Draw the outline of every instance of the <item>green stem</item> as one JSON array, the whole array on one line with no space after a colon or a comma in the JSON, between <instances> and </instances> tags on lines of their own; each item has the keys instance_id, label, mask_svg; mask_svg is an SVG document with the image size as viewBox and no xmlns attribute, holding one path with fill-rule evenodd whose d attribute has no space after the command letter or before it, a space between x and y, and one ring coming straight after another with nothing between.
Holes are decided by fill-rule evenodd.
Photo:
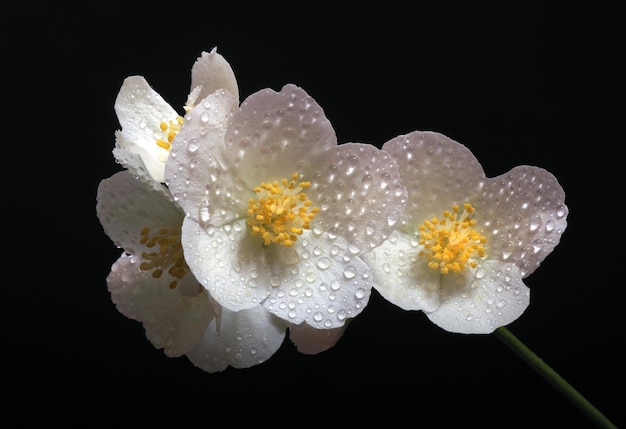
<instances>
[{"instance_id":1,"label":"green stem","mask_svg":"<svg viewBox=\"0 0 626 429\"><path fill-rule=\"evenodd\" d=\"M500 327L495 331L495 335L501 340L529 365L534 369L549 383L562 394L596 424L599 428L617 428L617 427L564 379L533 352L518 339L505 327Z\"/></svg>"}]
</instances>

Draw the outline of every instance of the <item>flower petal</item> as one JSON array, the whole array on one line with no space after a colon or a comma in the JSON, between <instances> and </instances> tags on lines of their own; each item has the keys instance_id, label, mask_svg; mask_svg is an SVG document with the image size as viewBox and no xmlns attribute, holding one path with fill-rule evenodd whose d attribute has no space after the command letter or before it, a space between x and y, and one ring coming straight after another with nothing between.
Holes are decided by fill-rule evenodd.
<instances>
[{"instance_id":1,"label":"flower petal","mask_svg":"<svg viewBox=\"0 0 626 429\"><path fill-rule=\"evenodd\" d=\"M235 312L222 308L219 330L216 319L212 320L204 334L201 341L187 356L194 365L208 372L216 372L224 370L229 366L236 368L246 368L262 363L271 357L281 346L285 338L287 326L285 322L271 315L261 305L254 308Z\"/></svg>"},{"instance_id":2,"label":"flower petal","mask_svg":"<svg viewBox=\"0 0 626 429\"><path fill-rule=\"evenodd\" d=\"M159 172L164 168L162 161L153 156L149 151L129 140L125 134L118 130L115 134L116 140L116 146L113 150L113 155L117 163L124 167L134 176L141 180L149 186L156 190L163 189L162 182L156 179L161 177Z\"/></svg>"},{"instance_id":3,"label":"flower petal","mask_svg":"<svg viewBox=\"0 0 626 429\"><path fill-rule=\"evenodd\" d=\"M526 277L537 269L541 263L553 250L558 244L567 225L568 209L564 203L565 197L564 191L554 176L544 169L530 166L518 166L507 173L487 180L479 195L479 199L475 203L476 208L485 207L490 211L477 210L475 220L480 223L488 234L489 255L491 259L498 259L516 264L521 269L522 277Z\"/></svg>"},{"instance_id":4,"label":"flower petal","mask_svg":"<svg viewBox=\"0 0 626 429\"><path fill-rule=\"evenodd\" d=\"M232 176L232 172L222 159L224 134L229 118L237 106L237 100L227 91L219 90L206 98L185 116L185 121L173 141L170 157L165 167L165 180L173 197L186 213L187 217L206 225L220 226L238 217L246 210L250 191L246 189Z\"/></svg>"},{"instance_id":5,"label":"flower petal","mask_svg":"<svg viewBox=\"0 0 626 429\"><path fill-rule=\"evenodd\" d=\"M159 192L152 189L143 182L131 176L129 172L125 170L115 174L109 178L101 181L98 187L97 194L96 213L105 232L117 246L124 248L128 253L137 254L148 250L145 244L140 242L142 230L146 227L155 230L165 228L179 229L184 215L172 201L167 198L164 192Z\"/></svg>"},{"instance_id":6,"label":"flower petal","mask_svg":"<svg viewBox=\"0 0 626 429\"><path fill-rule=\"evenodd\" d=\"M474 279L462 278L460 282L459 276L455 275L442 277L448 284L442 284L441 291L441 304L436 311L425 313L431 321L447 331L466 334L489 334L499 327L507 325L520 317L530 303L530 290L521 279L521 274L518 267L512 264L495 261L487 261L475 271Z\"/></svg>"},{"instance_id":7,"label":"flower petal","mask_svg":"<svg viewBox=\"0 0 626 429\"><path fill-rule=\"evenodd\" d=\"M441 275L434 271L427 266L426 259L417 255L422 248L417 243L417 239L397 230L384 242L379 247L361 256L371 268L376 289L383 298L405 310L417 310L432 311L439 308Z\"/></svg>"},{"instance_id":8,"label":"flower petal","mask_svg":"<svg viewBox=\"0 0 626 429\"><path fill-rule=\"evenodd\" d=\"M217 53L217 48L213 48L210 53L202 52L200 57L198 57L192 68L191 75L191 90L201 86L201 91L197 97L198 100L202 100L212 93L220 89L224 89L230 92L239 103L239 96L238 85L233 71L230 65L221 54Z\"/></svg>"},{"instance_id":9,"label":"flower petal","mask_svg":"<svg viewBox=\"0 0 626 429\"><path fill-rule=\"evenodd\" d=\"M368 265L357 256L345 260L338 249L347 246L339 236L334 242L311 234L296 241L293 247L278 247L271 250L271 296L263 301L263 305L272 313L294 324L306 323L314 328L323 329L331 329L343 326L346 321L357 316L367 305L372 289L371 275Z\"/></svg>"},{"instance_id":10,"label":"flower petal","mask_svg":"<svg viewBox=\"0 0 626 429\"><path fill-rule=\"evenodd\" d=\"M482 167L469 149L442 134L434 132L424 132L416 131L408 134L399 136L385 143L382 148L390 153L394 159L402 176L402 180L408 191L408 197L405 215L398 228L404 229L405 225L418 225L426 219L441 215L442 208L448 209L454 204L462 204L475 193L484 177L484 172ZM411 227L405 232L413 232Z\"/></svg>"},{"instance_id":11,"label":"flower petal","mask_svg":"<svg viewBox=\"0 0 626 429\"><path fill-rule=\"evenodd\" d=\"M233 114L232 125L228 128L225 138L225 151L231 164L238 170L237 175L252 188L259 185L260 180L267 181L284 178L290 178L294 172L304 173L298 169L300 161L307 161L321 153L334 148L337 144L335 132L320 106L303 89L288 83L279 93L267 88L249 96L241 105L239 110Z\"/></svg>"},{"instance_id":12,"label":"flower petal","mask_svg":"<svg viewBox=\"0 0 626 429\"><path fill-rule=\"evenodd\" d=\"M313 220L312 227L316 230L323 230L328 237L340 236L344 238L348 246L344 251L350 255L356 255L376 247L391 233L400 217L406 203L407 191L400 181L400 176L395 163L388 153L368 144L347 143L338 146L336 155L331 159L326 159L323 169L318 169L310 179L312 187L306 192L314 205L320 207L320 211Z\"/></svg>"},{"instance_id":13,"label":"flower petal","mask_svg":"<svg viewBox=\"0 0 626 429\"><path fill-rule=\"evenodd\" d=\"M147 168L154 179L159 182L164 182L163 169L169 153L166 149L155 144L159 138L167 141L167 135L159 128L162 122L176 121L178 114L157 92L153 90L142 76L130 76L125 79L114 104L114 108L121 126L121 133L124 137L123 139L117 138L116 143L122 149L132 150L136 146L142 148L141 155Z\"/></svg>"},{"instance_id":14,"label":"flower petal","mask_svg":"<svg viewBox=\"0 0 626 429\"><path fill-rule=\"evenodd\" d=\"M311 355L320 353L333 347L341 337L347 327L347 324L339 328L331 329L316 329L305 323L299 325L289 324L289 335L290 339L300 353Z\"/></svg>"},{"instance_id":15,"label":"flower petal","mask_svg":"<svg viewBox=\"0 0 626 429\"><path fill-rule=\"evenodd\" d=\"M186 353L198 344L210 320L215 316L209 303L208 294L203 291L194 296L182 295L178 288L170 289L169 284L174 279L165 272L160 278L155 278L139 268L140 259L127 254L123 254L114 264L107 278L107 285L113 302L120 313L129 318L142 322L148 339L157 349L162 349L168 357L180 356ZM197 283L192 275L186 275L178 286L189 290L190 286L181 283L192 282Z\"/></svg>"},{"instance_id":16,"label":"flower petal","mask_svg":"<svg viewBox=\"0 0 626 429\"><path fill-rule=\"evenodd\" d=\"M261 242L249 234L244 220L240 220L222 227L204 228L196 222L189 218L185 218L182 227L182 241L185 253L185 259L191 270L199 281L210 293L213 298L222 306L233 311L248 309L258 305L270 294L270 287L269 282L270 274Z\"/></svg>"}]
</instances>

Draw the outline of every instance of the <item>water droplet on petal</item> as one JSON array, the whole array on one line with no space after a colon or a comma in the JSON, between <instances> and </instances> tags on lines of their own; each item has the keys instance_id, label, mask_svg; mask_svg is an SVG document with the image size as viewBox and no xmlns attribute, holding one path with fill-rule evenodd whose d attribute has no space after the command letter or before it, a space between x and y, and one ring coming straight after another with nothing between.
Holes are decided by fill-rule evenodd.
<instances>
[{"instance_id":1,"label":"water droplet on petal","mask_svg":"<svg viewBox=\"0 0 626 429\"><path fill-rule=\"evenodd\" d=\"M344 270L344 275L347 279L351 279L355 277L357 273L357 271L355 267L353 266L347 266Z\"/></svg>"}]
</instances>

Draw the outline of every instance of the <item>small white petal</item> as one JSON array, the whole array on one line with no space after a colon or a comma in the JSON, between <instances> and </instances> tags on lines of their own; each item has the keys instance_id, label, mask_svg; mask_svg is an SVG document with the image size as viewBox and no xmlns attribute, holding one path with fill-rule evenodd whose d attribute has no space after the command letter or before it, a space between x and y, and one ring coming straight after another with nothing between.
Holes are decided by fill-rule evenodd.
<instances>
[{"instance_id":1,"label":"small white petal","mask_svg":"<svg viewBox=\"0 0 626 429\"><path fill-rule=\"evenodd\" d=\"M300 353L311 355L320 353L333 347L341 337L348 325L339 328L331 329L317 329L305 324L295 325L289 324L289 335L290 339Z\"/></svg>"},{"instance_id":2,"label":"small white petal","mask_svg":"<svg viewBox=\"0 0 626 429\"><path fill-rule=\"evenodd\" d=\"M121 126L124 139L117 139L117 144L123 144L126 149L138 153L134 148L142 148L141 155L147 168L154 179L159 182L164 182L164 164L168 156L168 151L155 143L159 138L167 141L167 137L160 127L161 122L175 122L178 114L157 92L153 90L142 76L130 76L125 79L114 104L114 108ZM128 147L128 141L133 144Z\"/></svg>"},{"instance_id":3,"label":"small white petal","mask_svg":"<svg viewBox=\"0 0 626 429\"><path fill-rule=\"evenodd\" d=\"M262 363L268 359L279 349L283 342L286 334L287 324L269 313L261 305L254 308L235 312L222 308L219 330L217 326L217 320L211 321L203 336L201 342L186 355L194 365L208 372L216 372L224 370L229 366L236 368L246 368Z\"/></svg>"},{"instance_id":4,"label":"small white petal","mask_svg":"<svg viewBox=\"0 0 626 429\"><path fill-rule=\"evenodd\" d=\"M497 261L487 261L479 269L484 271L479 277L459 279L456 275L443 277L450 283L442 285L442 291L441 304L437 310L426 313L430 320L447 331L466 334L489 334L499 327L507 325L521 316L530 303L530 289L523 283L519 269L514 264L507 264ZM461 280L456 284L450 284L457 280Z\"/></svg>"},{"instance_id":5,"label":"small white petal","mask_svg":"<svg viewBox=\"0 0 626 429\"><path fill-rule=\"evenodd\" d=\"M149 272L140 270L140 259L123 253L112 267L111 271L107 278L107 284L113 302L118 310L127 317L142 322L148 339L158 349L162 348L165 354L171 357L183 355L197 345L214 314L209 304L208 296L206 292L191 296L182 295L178 289L170 289L169 284L174 279L165 272L160 278L153 278ZM192 275L187 275L181 282L196 282Z\"/></svg>"},{"instance_id":6,"label":"small white petal","mask_svg":"<svg viewBox=\"0 0 626 429\"><path fill-rule=\"evenodd\" d=\"M252 308L259 305L270 293L269 280L270 276L269 269L261 242L249 234L244 220L240 220L222 227L212 227L204 228L191 219L185 218L182 229L182 241L187 263L198 280L210 293L213 298L222 306L233 311Z\"/></svg>"},{"instance_id":7,"label":"small white petal","mask_svg":"<svg viewBox=\"0 0 626 429\"><path fill-rule=\"evenodd\" d=\"M375 283L374 286L383 298L405 310L416 310L433 311L439 307L441 275L428 267L426 258L418 256L421 246L413 245L416 240L397 230L388 239L375 249L362 255L363 258L371 268Z\"/></svg>"},{"instance_id":8,"label":"small white petal","mask_svg":"<svg viewBox=\"0 0 626 429\"><path fill-rule=\"evenodd\" d=\"M231 93L239 103L239 96L238 85L232 68L222 55L217 52L217 48L213 48L210 52L202 52L200 57L198 57L192 68L191 83L191 88L201 88L201 92L197 95L197 99L202 100L212 93L220 89L224 89Z\"/></svg>"},{"instance_id":9,"label":"small white petal","mask_svg":"<svg viewBox=\"0 0 626 429\"><path fill-rule=\"evenodd\" d=\"M135 254L148 250L145 245L140 242L142 229L146 227L155 230L162 228L179 229L182 223L183 215L179 208L168 199L162 189L159 193L143 182L132 177L128 171L121 171L100 182L97 192L96 213L106 233L116 245L124 248L127 252Z\"/></svg>"}]
</instances>

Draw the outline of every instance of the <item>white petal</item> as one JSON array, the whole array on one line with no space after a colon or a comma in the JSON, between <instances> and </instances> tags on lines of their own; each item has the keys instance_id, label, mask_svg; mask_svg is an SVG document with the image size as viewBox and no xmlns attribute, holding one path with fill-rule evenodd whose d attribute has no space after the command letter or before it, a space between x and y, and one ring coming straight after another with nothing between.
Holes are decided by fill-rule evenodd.
<instances>
[{"instance_id":1,"label":"white petal","mask_svg":"<svg viewBox=\"0 0 626 429\"><path fill-rule=\"evenodd\" d=\"M187 354L191 362L198 367L208 372L216 372L224 370L229 366L236 368L246 368L262 363L271 357L281 346L286 333L287 325L267 312L261 305L254 308L235 312L223 308L221 314L220 327L218 332L215 318L210 324L198 346Z\"/></svg>"},{"instance_id":2,"label":"white petal","mask_svg":"<svg viewBox=\"0 0 626 429\"><path fill-rule=\"evenodd\" d=\"M156 190L162 190L166 189L162 185L164 164L153 157L143 147L139 146L128 140L124 134L120 131L116 131L116 147L112 150L115 160L132 174L152 188ZM168 196L170 192L165 192Z\"/></svg>"},{"instance_id":3,"label":"white petal","mask_svg":"<svg viewBox=\"0 0 626 429\"><path fill-rule=\"evenodd\" d=\"M210 293L213 298L222 306L233 311L252 308L259 305L270 293L269 270L265 257L265 253L261 242L249 234L243 219L222 227L204 229L195 221L185 217L182 229L182 241L186 261L198 280Z\"/></svg>"},{"instance_id":4,"label":"white petal","mask_svg":"<svg viewBox=\"0 0 626 429\"><path fill-rule=\"evenodd\" d=\"M225 152L229 157L229 161L238 171L237 175L243 179L251 188L259 185L259 182L291 177L294 172L302 173L300 163L306 163L319 154L335 147L337 143L335 132L320 106L303 89L290 84L283 87L279 93L269 89L265 89L251 95L242 103L239 110L233 114L232 120L225 137ZM334 156L334 152L328 156Z\"/></svg>"},{"instance_id":5,"label":"white petal","mask_svg":"<svg viewBox=\"0 0 626 429\"><path fill-rule=\"evenodd\" d=\"M484 171L470 150L461 144L439 133L415 131L406 135L399 136L389 141L383 145L383 150L388 151L397 163L404 184L408 191L408 199L406 211L402 224L406 222L411 226L419 225L426 219L430 219L434 216L441 216L443 210L449 210L453 204L461 205L474 195L480 183L484 178ZM404 224L399 227L404 228Z\"/></svg>"},{"instance_id":6,"label":"white petal","mask_svg":"<svg viewBox=\"0 0 626 429\"><path fill-rule=\"evenodd\" d=\"M178 114L157 92L153 90L142 76L132 76L125 79L114 104L114 108L122 128L121 132L128 142L132 142L132 146L125 148L134 152L133 147L137 146L143 149L141 155L151 175L159 182L163 182L163 168L169 152L155 143L159 138L167 141L167 137L160 127L161 122L176 121Z\"/></svg>"},{"instance_id":7,"label":"white petal","mask_svg":"<svg viewBox=\"0 0 626 429\"><path fill-rule=\"evenodd\" d=\"M314 206L320 207L320 211L313 220L314 228L332 236L338 235L344 238L348 245L347 251L354 255L367 251L379 245L391 232L400 218L406 204L407 192L400 180L400 175L395 163L388 153L368 144L347 143L338 146L336 155L325 159L324 165L310 178L311 188L306 191Z\"/></svg>"},{"instance_id":8,"label":"white petal","mask_svg":"<svg viewBox=\"0 0 626 429\"><path fill-rule=\"evenodd\" d=\"M293 247L273 247L271 255L271 296L264 300L263 304L270 312L287 321L294 324L306 323L314 328L323 329L333 329L343 326L347 320L356 317L367 305L371 292L372 283L369 268L362 259L357 256L346 260L335 248L345 248L345 242L339 237L333 242L307 233L298 239Z\"/></svg>"},{"instance_id":9,"label":"white petal","mask_svg":"<svg viewBox=\"0 0 626 429\"><path fill-rule=\"evenodd\" d=\"M529 304L530 300L530 289L523 283L519 269L514 264L505 264L498 261L487 261L475 271L476 276L473 280L466 277L460 279L458 284L442 284L441 290L442 294L440 307L435 311L426 313L430 320L447 331L466 334L489 334L499 327L507 325L521 316ZM441 278L451 282L458 280L458 276L448 275Z\"/></svg>"},{"instance_id":10,"label":"white petal","mask_svg":"<svg viewBox=\"0 0 626 429\"><path fill-rule=\"evenodd\" d=\"M127 317L142 322L148 339L158 349L163 348L164 353L170 357L183 355L198 344L210 320L214 315L208 300L208 294L204 292L194 296L186 296L180 293L178 289L170 289L169 285L173 278L166 273L159 278L154 278L147 272L139 269L140 259L123 253L107 277L107 283L111 298L117 309ZM187 275L180 282L196 282L192 275Z\"/></svg>"},{"instance_id":11,"label":"white petal","mask_svg":"<svg viewBox=\"0 0 626 429\"><path fill-rule=\"evenodd\" d=\"M317 329L305 324L295 325L291 324L289 327L289 336L292 342L296 347L299 352L310 355L317 354L327 350L334 346L341 337L347 327L347 324L339 328L331 329Z\"/></svg>"},{"instance_id":12,"label":"white petal","mask_svg":"<svg viewBox=\"0 0 626 429\"><path fill-rule=\"evenodd\" d=\"M191 90L197 87L201 87L201 91L198 97L200 101L212 93L220 89L224 89L230 92L239 104L239 94L237 82L233 71L230 65L221 54L217 53L217 49L213 48L210 53L202 52L200 57L198 57L192 68L191 81Z\"/></svg>"},{"instance_id":13,"label":"white petal","mask_svg":"<svg viewBox=\"0 0 626 429\"><path fill-rule=\"evenodd\" d=\"M120 171L109 178L101 181L98 187L97 194L96 213L105 232L117 246L124 248L128 253L137 254L148 249L140 241L142 228L148 227L154 231L164 227L178 229L182 226L183 214L178 207L161 192L155 191L139 180L133 178L128 171Z\"/></svg>"},{"instance_id":14,"label":"white petal","mask_svg":"<svg viewBox=\"0 0 626 429\"><path fill-rule=\"evenodd\" d=\"M206 98L187 114L181 129L173 141L170 157L165 168L165 180L173 197L191 219L198 222L220 226L237 218L247 210L248 199L252 191L243 187L240 181L233 177L233 172L223 160L223 143L224 133L230 117L238 102L228 91L217 91Z\"/></svg>"},{"instance_id":15,"label":"white petal","mask_svg":"<svg viewBox=\"0 0 626 429\"><path fill-rule=\"evenodd\" d=\"M428 267L426 259L417 255L422 248L414 238L397 230L376 249L361 256L368 264L372 271L374 282L374 288L387 300L405 310L418 310L431 311L436 310L439 306L440 283L441 275Z\"/></svg>"},{"instance_id":16,"label":"white petal","mask_svg":"<svg viewBox=\"0 0 626 429\"><path fill-rule=\"evenodd\" d=\"M498 259L516 264L521 269L523 277L530 275L559 243L562 235L566 228L568 209L564 203L565 197L564 191L554 176L544 169L530 166L517 166L508 173L487 180L475 203L476 213L475 219L479 226L482 225L488 238L489 254L490 259Z\"/></svg>"}]
</instances>

